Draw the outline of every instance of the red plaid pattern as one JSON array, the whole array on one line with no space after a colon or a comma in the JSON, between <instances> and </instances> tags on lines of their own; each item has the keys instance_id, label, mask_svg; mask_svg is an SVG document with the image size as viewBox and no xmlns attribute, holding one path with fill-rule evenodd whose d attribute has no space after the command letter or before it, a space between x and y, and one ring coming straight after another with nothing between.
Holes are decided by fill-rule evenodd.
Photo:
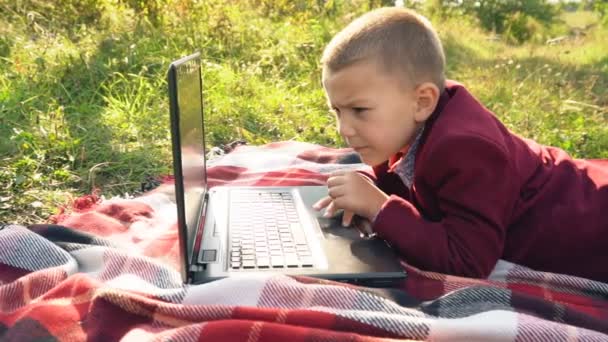
<instances>
[{"instance_id":1,"label":"red plaid pattern","mask_svg":"<svg viewBox=\"0 0 608 342\"><path fill-rule=\"evenodd\" d=\"M608 285L575 277L539 272L500 260L489 279L469 279L422 271L407 265L408 277L399 288L389 291L362 288L310 278L266 275L225 279L203 285L183 285L176 270L177 246L175 207L169 196L173 186L169 183L135 199L100 199L92 195L76 202L76 208L55 218L56 225L8 226L0 231L0 339L24 341L39 339L56 340L143 341L150 340L193 341L204 340L241 341L380 340L384 339L494 341L608 341ZM339 161L351 151L331 149L309 144L291 142L255 147L242 146L209 164L209 184L269 185L323 184L329 171L344 168L366 168L360 164L343 164Z\"/></svg>"}]
</instances>

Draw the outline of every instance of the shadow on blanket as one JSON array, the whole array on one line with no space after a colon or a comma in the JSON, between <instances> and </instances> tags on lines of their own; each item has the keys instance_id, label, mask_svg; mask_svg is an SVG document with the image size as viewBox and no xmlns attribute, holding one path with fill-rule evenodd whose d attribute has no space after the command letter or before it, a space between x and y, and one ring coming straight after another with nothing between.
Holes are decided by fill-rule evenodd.
<instances>
[{"instance_id":1,"label":"shadow on blanket","mask_svg":"<svg viewBox=\"0 0 608 342\"><path fill-rule=\"evenodd\" d=\"M396 289L370 289L309 278L268 274L255 277L234 277L202 285L183 285L177 271L177 239L175 206L171 198L172 184L165 182L156 189L134 199L100 199L92 195L76 203L75 208L56 217L55 224L43 224L26 227L10 225L0 229L0 340L152 340L255 340L264 341L297 340L347 340L362 341L389 338L422 340L513 341L563 340L592 341L608 340L608 285L575 277L539 272L500 260L489 279L469 279L422 271L407 265L408 278ZM323 184L328 173L337 169L365 169L352 151L326 148L309 144L291 142L272 144L260 147L242 146L210 163L208 175L210 184L261 185Z\"/></svg>"}]
</instances>

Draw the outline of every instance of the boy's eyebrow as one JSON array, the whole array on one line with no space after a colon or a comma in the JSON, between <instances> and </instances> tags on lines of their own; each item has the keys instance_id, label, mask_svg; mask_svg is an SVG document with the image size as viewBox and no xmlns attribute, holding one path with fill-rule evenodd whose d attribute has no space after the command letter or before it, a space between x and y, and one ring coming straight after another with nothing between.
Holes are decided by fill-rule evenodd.
<instances>
[{"instance_id":1,"label":"boy's eyebrow","mask_svg":"<svg viewBox=\"0 0 608 342\"><path fill-rule=\"evenodd\" d=\"M354 98L348 98L344 103L336 104L332 104L328 99L328 105L330 108L334 108L343 107L341 108L358 107L364 106L370 104L370 100L366 98L356 97L352 97Z\"/></svg>"}]
</instances>

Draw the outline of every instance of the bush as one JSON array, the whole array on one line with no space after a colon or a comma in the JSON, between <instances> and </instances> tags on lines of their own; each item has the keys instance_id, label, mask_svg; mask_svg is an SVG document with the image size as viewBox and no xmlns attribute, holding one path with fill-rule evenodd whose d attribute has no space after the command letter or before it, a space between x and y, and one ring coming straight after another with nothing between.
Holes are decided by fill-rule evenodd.
<instances>
[{"instance_id":1,"label":"bush","mask_svg":"<svg viewBox=\"0 0 608 342\"><path fill-rule=\"evenodd\" d=\"M483 29L505 35L508 41L520 43L530 39L538 30L543 25L547 26L553 22L557 14L557 8L550 4L545 0L487 0L483 1L463 0L434 0L429 2L428 9L431 14L437 14L443 16L449 16L467 14L475 16Z\"/></svg>"},{"instance_id":2,"label":"bush","mask_svg":"<svg viewBox=\"0 0 608 342\"><path fill-rule=\"evenodd\" d=\"M593 11L599 14L602 24L608 26L608 1L596 1L594 2L593 3Z\"/></svg>"},{"instance_id":3,"label":"bush","mask_svg":"<svg viewBox=\"0 0 608 342\"><path fill-rule=\"evenodd\" d=\"M61 2L38 0L28 0L26 1L7 1L2 6L2 11L12 16L12 20L27 26L30 31L36 33L42 30L47 30L51 27L60 30L69 30L82 25L90 25L96 23L102 14L97 0L66 0Z\"/></svg>"}]
</instances>

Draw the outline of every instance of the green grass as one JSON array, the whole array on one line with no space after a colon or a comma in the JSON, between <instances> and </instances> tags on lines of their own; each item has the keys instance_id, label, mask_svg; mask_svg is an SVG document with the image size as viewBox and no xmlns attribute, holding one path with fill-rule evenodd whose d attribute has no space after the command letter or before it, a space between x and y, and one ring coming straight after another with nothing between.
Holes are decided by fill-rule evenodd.
<instances>
[{"instance_id":1,"label":"green grass","mask_svg":"<svg viewBox=\"0 0 608 342\"><path fill-rule=\"evenodd\" d=\"M583 28L598 22L598 19L596 14L592 12L588 11L582 12L584 11L579 11L575 12L567 12L563 13L561 17L567 26L574 28Z\"/></svg>"},{"instance_id":2,"label":"green grass","mask_svg":"<svg viewBox=\"0 0 608 342\"><path fill-rule=\"evenodd\" d=\"M245 1L211 0L201 1L171 0L139 1L131 0L41 1L0 2L0 178L0 221L26 224L44 221L73 198L97 190L108 196L134 192L145 177L171 173L171 161L165 74L169 61L197 50L203 54L205 99L209 145L220 145L241 138L252 144L291 139L333 146L341 146L320 85L319 57L324 46L337 30L377 1L355 1L251 0ZM586 27L599 19L587 12L566 13L553 27L539 29L529 43L513 46L484 32L469 18L432 19L446 47L449 77L461 81L518 134L564 148L577 157L608 158L608 46L604 43L608 28L597 24L581 35L551 46L544 43L549 38L571 34L573 27Z\"/></svg>"}]
</instances>

